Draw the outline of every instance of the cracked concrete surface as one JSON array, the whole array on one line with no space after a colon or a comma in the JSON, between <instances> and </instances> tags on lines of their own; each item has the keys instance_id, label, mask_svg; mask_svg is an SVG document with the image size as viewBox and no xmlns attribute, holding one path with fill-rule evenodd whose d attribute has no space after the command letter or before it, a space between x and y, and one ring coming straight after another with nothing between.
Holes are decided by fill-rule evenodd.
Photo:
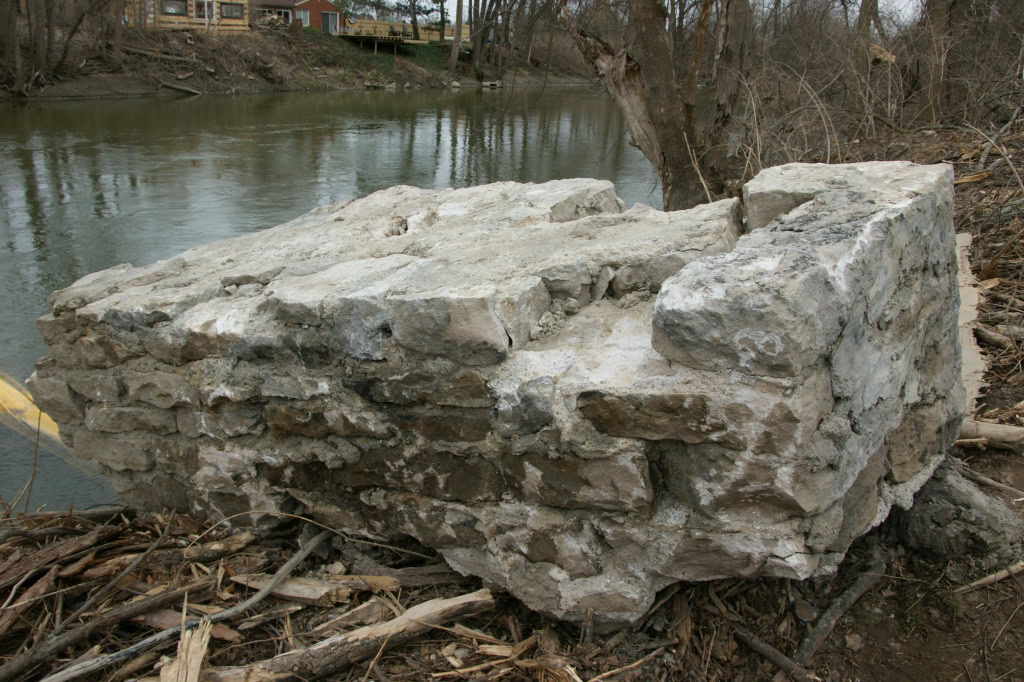
<instances>
[{"instance_id":1,"label":"cracked concrete surface","mask_svg":"<svg viewBox=\"0 0 1024 682\"><path fill-rule=\"evenodd\" d=\"M800 579L834 570L852 540L883 520L893 504L908 506L956 435L963 409L957 324L958 303L950 169L899 163L867 163L846 166L790 165L764 171L736 198L673 214L638 206L624 211L609 182L585 179L436 191L397 187L319 210L270 230L192 249L169 261L97 272L54 294L39 327L50 349L28 385L78 455L101 463L127 500L148 507L174 506L217 517L248 510L302 512L350 532L381 538L408 534L442 553L453 567L504 586L532 608L563 618L616 625L640 619L660 589L674 581L764 575Z\"/></svg>"}]
</instances>

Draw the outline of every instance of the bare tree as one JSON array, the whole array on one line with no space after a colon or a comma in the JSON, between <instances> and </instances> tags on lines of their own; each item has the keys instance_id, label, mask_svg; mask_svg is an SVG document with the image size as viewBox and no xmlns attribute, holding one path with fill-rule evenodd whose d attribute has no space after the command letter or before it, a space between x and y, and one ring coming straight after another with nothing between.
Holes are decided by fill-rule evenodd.
<instances>
[{"instance_id":1,"label":"bare tree","mask_svg":"<svg viewBox=\"0 0 1024 682\"><path fill-rule=\"evenodd\" d=\"M702 0L686 41L671 38L669 31L670 22L666 6L659 0L629 0L625 6L632 35L617 48L583 28L569 13L563 0L563 14L572 38L597 77L601 80L623 113L631 144L639 148L653 165L661 178L664 209L675 210L691 207L708 197L712 188L718 189L725 181L725 141L737 99L740 75L744 63L752 15L748 0L719 0L714 29L714 41L710 56L711 70L706 86L711 94L708 112L697 112L698 88L705 55L706 36L711 35L715 0Z\"/></svg>"},{"instance_id":2,"label":"bare tree","mask_svg":"<svg viewBox=\"0 0 1024 682\"><path fill-rule=\"evenodd\" d=\"M461 39L463 11L463 0L457 0L453 40L449 57L448 71L454 73L457 66L458 57L461 50ZM442 41L443 43L444 27L442 23Z\"/></svg>"}]
</instances>

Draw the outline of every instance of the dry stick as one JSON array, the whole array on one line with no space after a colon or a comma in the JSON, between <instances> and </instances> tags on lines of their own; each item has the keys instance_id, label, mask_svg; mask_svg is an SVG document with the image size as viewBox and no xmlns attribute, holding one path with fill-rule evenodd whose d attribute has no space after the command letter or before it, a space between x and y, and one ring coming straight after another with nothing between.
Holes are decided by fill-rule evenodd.
<instances>
[{"instance_id":1,"label":"dry stick","mask_svg":"<svg viewBox=\"0 0 1024 682\"><path fill-rule=\"evenodd\" d=\"M14 528L0 533L0 544L12 538L18 537L29 538L34 538L67 535L83 535L86 531L79 529L60 526L37 529L32 529Z\"/></svg>"},{"instance_id":2,"label":"dry stick","mask_svg":"<svg viewBox=\"0 0 1024 682\"><path fill-rule=\"evenodd\" d=\"M979 161L976 167L976 171L981 171L994 144L995 143L989 140L984 147ZM994 136L997 139L1007 131L1013 124L1021 111L1021 107L1018 106L1007 122Z\"/></svg>"},{"instance_id":3,"label":"dry stick","mask_svg":"<svg viewBox=\"0 0 1024 682\"><path fill-rule=\"evenodd\" d=\"M612 670L608 671L590 679L590 682L596 682L607 679L627 671L635 669L639 667L652 658L661 654L665 651L665 647L660 647L634 662L628 665Z\"/></svg>"},{"instance_id":4,"label":"dry stick","mask_svg":"<svg viewBox=\"0 0 1024 682\"><path fill-rule=\"evenodd\" d=\"M25 512L28 513L30 499L35 476L37 472L38 453L39 447L39 442L41 431L41 423L42 411L38 409L36 435L33 456L33 461L32 472L28 484L28 489L25 501Z\"/></svg>"},{"instance_id":5,"label":"dry stick","mask_svg":"<svg viewBox=\"0 0 1024 682\"><path fill-rule=\"evenodd\" d=\"M987 438L990 446L1021 453L1024 449L1024 427L986 422L981 422L971 419L965 419L961 425L959 439L966 439Z\"/></svg>"},{"instance_id":6,"label":"dry stick","mask_svg":"<svg viewBox=\"0 0 1024 682\"><path fill-rule=\"evenodd\" d=\"M1022 560L1006 568L984 577L965 586L959 587L953 591L954 594L965 593L997 582L1022 572L1024 572L1024 560Z\"/></svg>"},{"instance_id":7,"label":"dry stick","mask_svg":"<svg viewBox=\"0 0 1024 682\"><path fill-rule=\"evenodd\" d=\"M188 593L207 588L213 584L213 578L207 578L183 587L166 591L138 601L129 603L98 616L57 638L41 642L25 653L0 667L0 682L23 678L24 673L38 665L50 661L66 649L91 635L95 632L105 630L118 623L173 602Z\"/></svg>"},{"instance_id":8,"label":"dry stick","mask_svg":"<svg viewBox=\"0 0 1024 682\"><path fill-rule=\"evenodd\" d=\"M72 511L43 511L24 514L16 518L0 519L0 522L11 523L27 520L44 520L70 517L77 520L96 521L107 521L122 514L134 514L134 510L125 506L120 507L108 507L95 509Z\"/></svg>"},{"instance_id":9,"label":"dry stick","mask_svg":"<svg viewBox=\"0 0 1024 682\"><path fill-rule=\"evenodd\" d=\"M1000 629L995 637L992 642L989 648L992 649L995 645L1007 627L1013 619L1017 612L1024 606L1024 602L1020 602L1008 618L1004 624Z\"/></svg>"},{"instance_id":10,"label":"dry stick","mask_svg":"<svg viewBox=\"0 0 1024 682\"><path fill-rule=\"evenodd\" d=\"M753 633L739 625L733 624L733 630L736 637L750 648L799 682L809 682L813 679L805 668L792 660L774 647L755 636Z\"/></svg>"},{"instance_id":11,"label":"dry stick","mask_svg":"<svg viewBox=\"0 0 1024 682\"><path fill-rule=\"evenodd\" d=\"M988 345L997 347L1006 350L1013 350L1015 347L1012 339L993 330L981 324L975 324L974 331L978 340Z\"/></svg>"},{"instance_id":12,"label":"dry stick","mask_svg":"<svg viewBox=\"0 0 1024 682\"><path fill-rule=\"evenodd\" d=\"M684 143L686 144L687 150L691 163L692 163L705 192L709 203L713 202L712 196L700 170L697 158L695 152L689 144L686 134L684 132Z\"/></svg>"},{"instance_id":13,"label":"dry stick","mask_svg":"<svg viewBox=\"0 0 1024 682\"><path fill-rule=\"evenodd\" d=\"M42 570L43 567L37 567L25 573L25 575L13 586L9 595L5 601L0 607L0 612L6 610L11 604L19 588L33 576L37 571Z\"/></svg>"},{"instance_id":14,"label":"dry stick","mask_svg":"<svg viewBox=\"0 0 1024 682\"><path fill-rule=\"evenodd\" d=\"M811 631L800 644L794 657L794 661L801 665L806 665L813 657L825 642L839 620L859 598L880 581L885 568L884 561L876 560L834 601L819 619Z\"/></svg>"},{"instance_id":15,"label":"dry stick","mask_svg":"<svg viewBox=\"0 0 1024 682\"><path fill-rule=\"evenodd\" d=\"M123 650L77 665L45 678L43 682L64 682L75 679L125 659L133 657L175 637L181 632L183 626L176 626L157 633ZM254 595L236 606L208 617L210 623L217 623L231 618L245 611L261 601L271 593L295 568L299 564L321 545L332 533L328 531L321 531L280 568L270 581ZM196 626L203 619L191 619L184 624L185 629Z\"/></svg>"},{"instance_id":16,"label":"dry stick","mask_svg":"<svg viewBox=\"0 0 1024 682\"><path fill-rule=\"evenodd\" d=\"M172 510L167 523L162 533L150 546L146 551L138 556L120 573L103 587L92 595L85 603L53 629L49 637L53 638L60 634L65 628L98 602L102 598L111 592L122 580L139 566L169 535L176 511Z\"/></svg>"},{"instance_id":17,"label":"dry stick","mask_svg":"<svg viewBox=\"0 0 1024 682\"><path fill-rule=\"evenodd\" d=\"M198 60L179 56L165 55L160 53L129 47L121 47L122 50L131 54L136 54L162 60L195 64Z\"/></svg>"},{"instance_id":18,"label":"dry stick","mask_svg":"<svg viewBox=\"0 0 1024 682\"><path fill-rule=\"evenodd\" d=\"M368 667L362 682L368 682L370 675L380 658L384 650L387 646L393 634L389 634L382 644Z\"/></svg>"},{"instance_id":19,"label":"dry stick","mask_svg":"<svg viewBox=\"0 0 1024 682\"><path fill-rule=\"evenodd\" d=\"M265 680L294 678L306 680L334 674L348 666L371 657L380 649L382 642L388 641L393 645L409 641L428 629L429 625L447 621L493 608L495 601L488 590L482 589L475 592L448 599L434 599L411 608L401 615L387 622L367 626L324 640L304 649L284 653L269 659L245 666L208 671L205 679L215 682L251 682Z\"/></svg>"},{"instance_id":20,"label":"dry stick","mask_svg":"<svg viewBox=\"0 0 1024 682\"><path fill-rule=\"evenodd\" d=\"M192 95L203 95L204 93L196 89L181 85L169 83L165 81L158 79L160 85L169 89Z\"/></svg>"},{"instance_id":21,"label":"dry stick","mask_svg":"<svg viewBox=\"0 0 1024 682\"><path fill-rule=\"evenodd\" d=\"M977 483L991 487L1013 495L1017 497L1024 498L1024 491L1015 488L999 482L974 471L966 466L959 466L960 472L964 477Z\"/></svg>"}]
</instances>

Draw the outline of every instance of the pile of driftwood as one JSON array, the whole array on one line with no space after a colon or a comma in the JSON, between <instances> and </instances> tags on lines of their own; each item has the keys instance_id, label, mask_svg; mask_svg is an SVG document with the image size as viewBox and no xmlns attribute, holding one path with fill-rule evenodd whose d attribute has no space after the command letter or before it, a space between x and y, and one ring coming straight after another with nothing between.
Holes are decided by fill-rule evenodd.
<instances>
[{"instance_id":1,"label":"pile of driftwood","mask_svg":"<svg viewBox=\"0 0 1024 682\"><path fill-rule=\"evenodd\" d=\"M139 514L125 508L72 513L9 514L0 520L0 680L44 679L48 681L132 679L254 681L290 679L461 680L530 679L574 682L578 680L770 678L774 664L797 679L815 679L805 668L851 604L884 577L884 564L876 559L862 562L837 581L821 614L785 581L728 581L668 587L640 625L602 638L589 623L582 628L544 620L505 596L498 600L420 549L393 547L349 537L308 524L284 530L229 530L223 525L208 527L184 515Z\"/></svg>"},{"instance_id":2,"label":"pile of driftwood","mask_svg":"<svg viewBox=\"0 0 1024 682\"><path fill-rule=\"evenodd\" d=\"M161 679L200 679L170 676L181 674L182 657L208 680L310 679L335 673L447 622L492 608L495 603L487 589L446 597L425 598L424 587L436 594L464 580L441 564L394 569L379 565L354 548L342 554L377 570L373 575L350 574L343 559L323 565L312 577L296 575L314 552L326 556L336 534L323 529L297 548L251 529L232 533L205 528L187 516L138 515L128 510L106 510L72 513L35 513L7 519L0 527L0 655L0 680L124 679L155 674ZM218 649L208 644L211 637L237 652L221 659L245 662L241 665L211 666L204 659ZM163 654L176 644L180 647L177 660ZM465 629L466 636L494 639Z\"/></svg>"}]
</instances>

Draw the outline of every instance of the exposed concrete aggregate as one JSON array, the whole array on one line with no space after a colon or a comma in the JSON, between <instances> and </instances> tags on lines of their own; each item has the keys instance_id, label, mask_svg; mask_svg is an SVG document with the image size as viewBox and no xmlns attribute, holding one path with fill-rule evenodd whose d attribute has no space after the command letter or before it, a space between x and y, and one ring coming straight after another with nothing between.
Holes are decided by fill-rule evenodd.
<instances>
[{"instance_id":1,"label":"exposed concrete aggregate","mask_svg":"<svg viewBox=\"0 0 1024 682\"><path fill-rule=\"evenodd\" d=\"M29 388L79 456L100 462L127 500L148 507L176 506L219 517L248 510L302 512L350 532L381 538L407 534L440 551L454 568L505 586L531 607L564 618L617 625L642 617L658 590L678 580L765 575L800 579L834 570L852 540L883 520L893 504L908 506L953 441L962 416L951 170L900 163L843 166L790 165L764 171L737 198L671 214L640 206L624 211L609 182L567 179L538 185L506 183L439 192L401 186L322 209L270 230L192 249L176 258L137 268L125 265L90 275L51 296L52 313L38 322L51 354L39 363Z\"/></svg>"}]
</instances>

